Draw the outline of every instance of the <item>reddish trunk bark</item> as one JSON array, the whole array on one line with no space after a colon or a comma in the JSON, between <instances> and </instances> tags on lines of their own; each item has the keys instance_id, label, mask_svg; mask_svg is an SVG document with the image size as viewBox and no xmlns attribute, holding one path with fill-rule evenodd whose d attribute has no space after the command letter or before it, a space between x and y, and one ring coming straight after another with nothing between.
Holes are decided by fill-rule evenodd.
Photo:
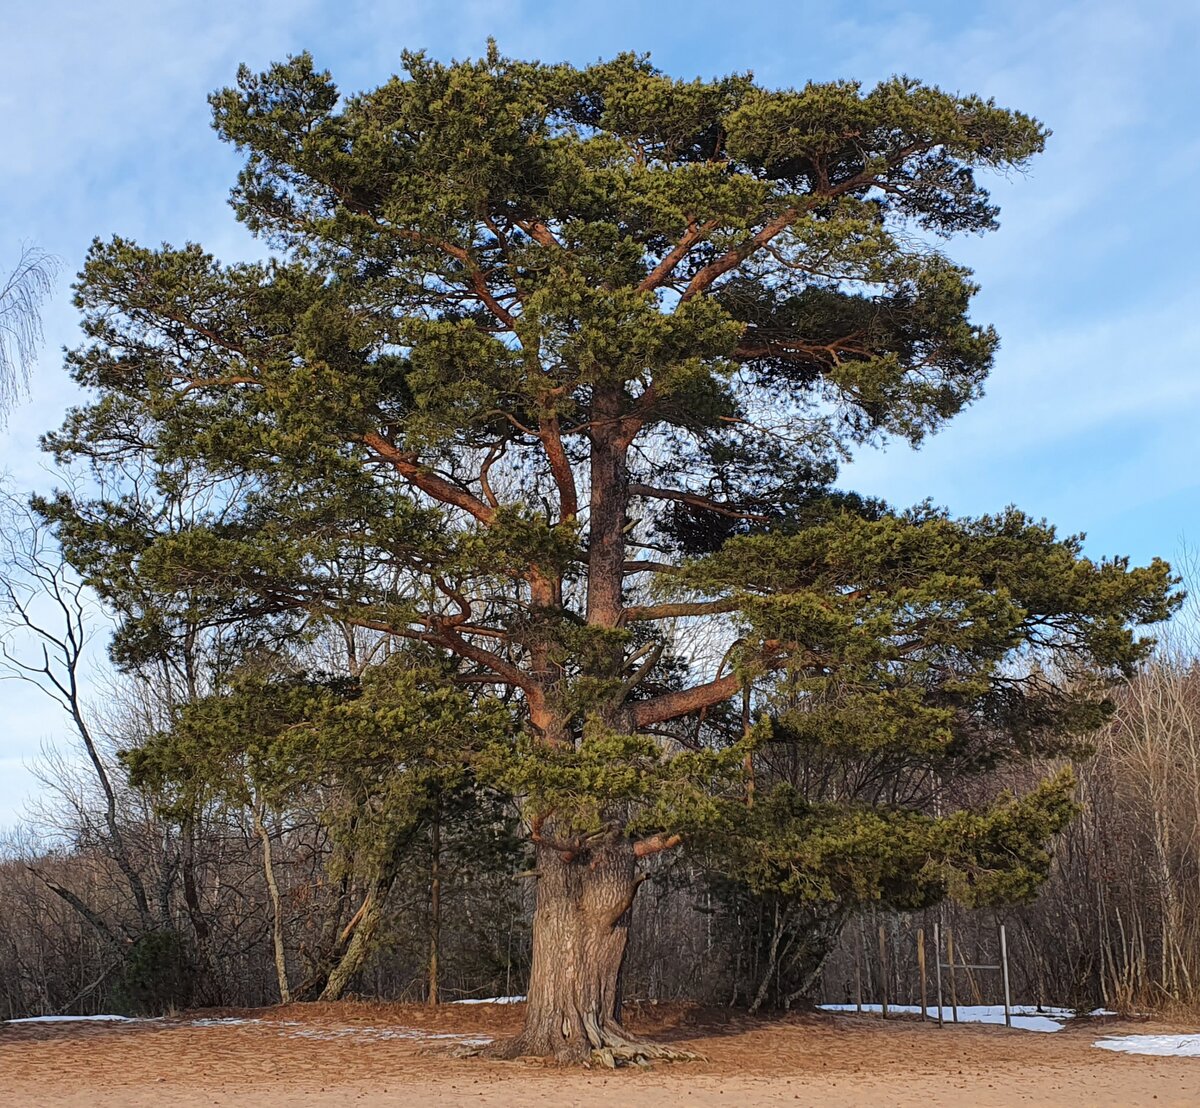
<instances>
[{"instance_id":1,"label":"reddish trunk bark","mask_svg":"<svg viewBox=\"0 0 1200 1108\"><path fill-rule=\"evenodd\" d=\"M514 1039L499 1046L495 1053L508 1058L527 1056L552 1057L561 1062L597 1061L611 1067L622 1061L641 1061L652 1058L687 1059L697 1055L631 1039L621 1024L621 972L626 952L631 907L638 884L633 844L623 838L564 862L561 852L544 844L537 846L538 889L533 928L533 958L523 1032Z\"/></svg>"},{"instance_id":2,"label":"reddish trunk bark","mask_svg":"<svg viewBox=\"0 0 1200 1108\"><path fill-rule=\"evenodd\" d=\"M629 911L636 887L635 862L631 843L620 841L566 862L554 848L540 844L537 849L538 888L533 927L533 956L524 1031L501 1049L506 1056L552 1056L562 1061L585 1061L595 1052L629 1042L619 1023L619 976L627 945Z\"/></svg>"},{"instance_id":3,"label":"reddish trunk bark","mask_svg":"<svg viewBox=\"0 0 1200 1108\"><path fill-rule=\"evenodd\" d=\"M628 500L627 431L622 425L623 407L623 390L610 387L597 390L592 405L593 428L590 461L590 520L589 524L587 624L612 628L621 623L626 508Z\"/></svg>"},{"instance_id":4,"label":"reddish trunk bark","mask_svg":"<svg viewBox=\"0 0 1200 1108\"><path fill-rule=\"evenodd\" d=\"M629 1039L620 1022L622 972L632 905L638 883L635 844L618 834L577 853L570 840L557 841L552 827L533 823L538 880L533 929L533 954L524 1028L518 1037L488 1052L503 1057L550 1056L561 1062L598 1061L608 1066L651 1058L689 1058L695 1055ZM586 619L589 626L612 629L622 626L626 512L628 497L627 451L636 429L623 387L609 386L595 389L592 406ZM546 649L535 646L531 660L534 680L527 689L531 722L544 742L553 746L569 741L568 721L557 716L551 694L553 675ZM548 580L540 570L530 576L531 598L536 607L561 607L561 578L556 591L547 591ZM595 676L615 678L621 674L623 653L615 643L606 662L597 666ZM614 726L622 706L617 701L599 714Z\"/></svg>"}]
</instances>

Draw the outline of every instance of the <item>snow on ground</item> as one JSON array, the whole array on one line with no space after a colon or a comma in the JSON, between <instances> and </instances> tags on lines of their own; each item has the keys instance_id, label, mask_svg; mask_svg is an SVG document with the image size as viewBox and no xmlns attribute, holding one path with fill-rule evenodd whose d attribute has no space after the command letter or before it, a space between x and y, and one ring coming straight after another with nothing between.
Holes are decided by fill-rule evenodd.
<instances>
[{"instance_id":1,"label":"snow on ground","mask_svg":"<svg viewBox=\"0 0 1200 1108\"><path fill-rule=\"evenodd\" d=\"M267 1019L246 1017L209 1017L175 1022L188 1026L203 1028L232 1027L253 1027L265 1029L277 1029L277 1036L327 1041L346 1040L381 1041L386 1040L453 1040L462 1045L473 1046L485 1045L493 1040L486 1037L474 1037L448 1032L435 1032L405 1027L344 1026L305 1026L300 1021ZM74 1022L85 1021L110 1022L156 1022L150 1019L140 1020L124 1016L107 1014L86 1016L42 1016L4 1021L13 1024ZM498 998L495 1003L512 1003L514 998Z\"/></svg>"},{"instance_id":2,"label":"snow on ground","mask_svg":"<svg viewBox=\"0 0 1200 1108\"><path fill-rule=\"evenodd\" d=\"M96 1015L47 1015L7 1020L2 1022L14 1024L94 1021L105 1022L139 1022L133 1018L112 1014L100 1014Z\"/></svg>"},{"instance_id":3,"label":"snow on ground","mask_svg":"<svg viewBox=\"0 0 1200 1108\"><path fill-rule=\"evenodd\" d=\"M452 1001L453 1004L473 1005L478 1004L512 1004L525 1002L526 998L523 994L518 996L506 996L476 999L472 998L463 999Z\"/></svg>"},{"instance_id":4,"label":"snow on ground","mask_svg":"<svg viewBox=\"0 0 1200 1108\"><path fill-rule=\"evenodd\" d=\"M1061 1029L1075 1014L1073 1010L1064 1008L1038 1008L1030 1006L1012 1006L1012 1027L1029 1031L1055 1032ZM1003 1005L960 1005L957 1010L959 1022L968 1023L1005 1024ZM920 1006L906 1005L888 1005L889 1012L918 1015L922 1012ZM858 1011L854 1004L826 1004L819 1007L828 1011L851 1012ZM953 1013L950 1006L942 1006L943 1021L950 1024L953 1020ZM864 1012L880 1013L881 1005L865 1004L861 1007ZM931 1019L937 1019L937 1006L930 1006L925 1010ZM1112 1014L1102 1010L1096 1010L1092 1015Z\"/></svg>"},{"instance_id":5,"label":"snow on ground","mask_svg":"<svg viewBox=\"0 0 1200 1108\"><path fill-rule=\"evenodd\" d=\"M1116 1052L1145 1055L1200 1057L1200 1034L1186 1035L1143 1035L1114 1036L1096 1041L1093 1045L1098 1048Z\"/></svg>"},{"instance_id":6,"label":"snow on ground","mask_svg":"<svg viewBox=\"0 0 1200 1108\"><path fill-rule=\"evenodd\" d=\"M467 1045L483 1045L492 1041L489 1037L471 1037L449 1032L431 1032L413 1028L397 1027L346 1026L342 1027L311 1027L290 1031L279 1031L280 1037L292 1037L323 1041L332 1041L352 1039L377 1041L402 1039L407 1040L451 1040Z\"/></svg>"}]
</instances>

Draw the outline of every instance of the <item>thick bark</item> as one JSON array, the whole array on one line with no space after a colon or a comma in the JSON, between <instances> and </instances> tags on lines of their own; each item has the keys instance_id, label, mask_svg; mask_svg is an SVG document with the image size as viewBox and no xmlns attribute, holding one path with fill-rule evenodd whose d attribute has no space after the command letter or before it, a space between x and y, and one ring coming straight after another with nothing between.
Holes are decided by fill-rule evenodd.
<instances>
[{"instance_id":1,"label":"thick bark","mask_svg":"<svg viewBox=\"0 0 1200 1108\"><path fill-rule=\"evenodd\" d=\"M642 1061L652 1058L686 1058L694 1055L632 1039L621 1025L621 971L626 951L631 908L638 883L633 845L621 838L564 860L561 850L543 843L537 846L538 889L533 925L533 957L524 1030L514 1039L499 1045L493 1053L509 1058L528 1056L551 1057L560 1062L596 1061L611 1067L622 1061Z\"/></svg>"},{"instance_id":2,"label":"thick bark","mask_svg":"<svg viewBox=\"0 0 1200 1108\"><path fill-rule=\"evenodd\" d=\"M688 1053L630 1039L621 1025L621 983L632 904L638 886L636 846L619 832L583 848L577 835L560 842L552 826L534 822L538 885L533 927L533 953L524 1029L518 1037L489 1051L502 1057L539 1056L566 1062L596 1061L612 1067L620 1061L694 1057ZM621 386L597 386L592 403L586 623L592 627L615 629L624 624L624 582L628 493L627 451L640 424ZM527 687L531 721L545 745L556 746L571 742L568 721L558 716L550 693L553 683L549 665L535 646L532 663L534 679ZM561 582L552 594L539 573L531 576L532 600L537 607L561 607ZM614 644L609 658L598 666L596 676L619 677L623 667L623 651ZM613 726L624 722L618 699L600 709L600 717Z\"/></svg>"},{"instance_id":3,"label":"thick bark","mask_svg":"<svg viewBox=\"0 0 1200 1108\"><path fill-rule=\"evenodd\" d=\"M551 1056L563 1061L583 1061L610 1043L626 1039L619 1023L620 998L616 988L626 948L629 910L636 886L635 861L630 844L622 842L583 854L568 863L553 846L537 846L537 898L533 924L533 957L524 1031L501 1049L506 1056Z\"/></svg>"}]
</instances>

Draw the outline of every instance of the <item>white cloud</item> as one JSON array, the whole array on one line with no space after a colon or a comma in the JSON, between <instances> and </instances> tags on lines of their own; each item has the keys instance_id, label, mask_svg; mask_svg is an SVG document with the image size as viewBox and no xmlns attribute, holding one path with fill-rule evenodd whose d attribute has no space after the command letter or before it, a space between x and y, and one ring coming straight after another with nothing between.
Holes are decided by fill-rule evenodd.
<instances>
[{"instance_id":1,"label":"white cloud","mask_svg":"<svg viewBox=\"0 0 1200 1108\"><path fill-rule=\"evenodd\" d=\"M102 0L93 4L48 0L6 8L0 46L0 126L5 158L0 184L0 268L26 238L60 255L73 273L93 235L126 234L147 242L195 240L227 258L253 249L224 204L238 161L209 129L206 94L231 81L240 60L257 68L307 46L347 91L368 87L395 70L401 49L426 47L439 56L479 54L489 33L511 54L582 62L623 49L652 50L659 65L684 77L753 69L764 83L799 84L811 77L856 76L868 81L905 71L955 90L975 91L1042 117L1056 133L1026 178L998 182L994 191L1004 208L1000 233L951 245L949 253L975 266L984 287L978 314L997 323L1005 341L987 397L917 456L900 451L864 460L851 475L870 489L910 501L928 494L965 512L1014 500L1055 516L1070 530L1107 518L1106 540L1123 545L1122 518L1154 530L1161 548L1171 548L1179 528L1172 514L1157 518L1145 507L1157 499L1173 513L1196 510L1194 432L1200 413L1196 367L1199 233L1189 196L1200 157L1194 126L1200 11L1190 0L1142 5L1095 0L1056 5L1038 1L857 6L746 0L733 9L714 0L617 1L605 6L475 0L448 9L432 0L405 3L268 0L252 5L232 0ZM36 436L58 422L74 391L58 366L57 349L76 342L76 323L65 279L46 314L48 345L28 403L0 436L0 468L22 484L46 484ZM0 735L0 791L21 792L11 752L29 736L64 732L55 716L35 712Z\"/></svg>"}]
</instances>

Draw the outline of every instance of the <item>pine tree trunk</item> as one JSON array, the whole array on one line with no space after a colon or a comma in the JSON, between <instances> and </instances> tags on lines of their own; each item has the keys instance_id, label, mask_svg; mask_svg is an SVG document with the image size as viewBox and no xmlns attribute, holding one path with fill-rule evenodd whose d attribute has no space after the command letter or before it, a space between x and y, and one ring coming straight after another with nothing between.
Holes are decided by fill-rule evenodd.
<instances>
[{"instance_id":1,"label":"pine tree trunk","mask_svg":"<svg viewBox=\"0 0 1200 1108\"><path fill-rule=\"evenodd\" d=\"M389 894L418 825L413 824L396 837L381 870L370 883L367 893L359 909L339 937L335 949L344 951L331 969L318 997L322 1001L339 1000L367 959Z\"/></svg>"},{"instance_id":2,"label":"pine tree trunk","mask_svg":"<svg viewBox=\"0 0 1200 1108\"><path fill-rule=\"evenodd\" d=\"M541 844L537 848L538 889L533 925L533 955L524 1029L515 1039L499 1045L495 1053L508 1058L527 1056L552 1057L561 1062L598 1061L606 1065L651 1058L688 1058L694 1055L631 1039L621 1024L621 970L626 952L630 912L638 883L632 844L620 839L565 862L558 850Z\"/></svg>"},{"instance_id":3,"label":"pine tree trunk","mask_svg":"<svg viewBox=\"0 0 1200 1108\"><path fill-rule=\"evenodd\" d=\"M318 998L321 1002L339 1000L365 962L382 916L382 909L392 882L390 876L375 879L370 887L360 908L339 941L348 943L341 957L332 969Z\"/></svg>"}]
</instances>

